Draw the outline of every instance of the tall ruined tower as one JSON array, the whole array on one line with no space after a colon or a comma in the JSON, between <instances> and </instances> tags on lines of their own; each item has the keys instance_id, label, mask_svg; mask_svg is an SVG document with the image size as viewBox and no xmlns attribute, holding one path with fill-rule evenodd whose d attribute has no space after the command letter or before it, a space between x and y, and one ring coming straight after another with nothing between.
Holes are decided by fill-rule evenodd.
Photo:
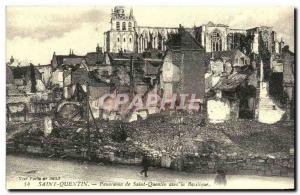
<instances>
[{"instance_id":1,"label":"tall ruined tower","mask_svg":"<svg viewBox=\"0 0 300 195\"><path fill-rule=\"evenodd\" d=\"M135 52L135 33L136 21L133 15L133 10L131 9L129 13L130 14L126 13L126 10L124 6L116 6L112 11L111 16L111 20L110 22L111 26L110 30L104 33L104 47L105 51L110 52L118 53L119 52Z\"/></svg>"}]
</instances>

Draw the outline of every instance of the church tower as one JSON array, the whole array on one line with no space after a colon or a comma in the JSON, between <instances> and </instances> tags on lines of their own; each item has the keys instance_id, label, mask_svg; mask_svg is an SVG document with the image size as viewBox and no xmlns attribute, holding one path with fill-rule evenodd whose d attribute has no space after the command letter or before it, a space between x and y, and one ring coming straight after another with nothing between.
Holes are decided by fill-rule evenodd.
<instances>
[{"instance_id":1,"label":"church tower","mask_svg":"<svg viewBox=\"0 0 300 195\"><path fill-rule=\"evenodd\" d=\"M135 52L135 33L136 21L133 15L133 11L131 8L129 14L125 12L127 12L124 6L116 6L112 11L111 16L111 20L110 22L111 26L110 30L104 33L104 47L105 51L114 53L123 52L127 53L130 52Z\"/></svg>"}]
</instances>

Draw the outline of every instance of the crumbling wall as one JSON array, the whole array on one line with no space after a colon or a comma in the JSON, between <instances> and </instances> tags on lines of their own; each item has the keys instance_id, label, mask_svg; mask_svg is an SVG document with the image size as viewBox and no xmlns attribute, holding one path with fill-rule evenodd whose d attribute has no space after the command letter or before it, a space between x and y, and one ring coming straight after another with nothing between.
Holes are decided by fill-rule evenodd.
<instances>
[{"instance_id":1,"label":"crumbling wall","mask_svg":"<svg viewBox=\"0 0 300 195\"><path fill-rule=\"evenodd\" d=\"M52 73L51 81L52 85L56 85L56 84L60 86L58 87L63 87L63 72L62 70L58 70L58 69Z\"/></svg>"},{"instance_id":2,"label":"crumbling wall","mask_svg":"<svg viewBox=\"0 0 300 195\"><path fill-rule=\"evenodd\" d=\"M283 116L285 112L281 108L280 109L269 95L268 90L268 83L266 82L261 82L260 87L260 91L258 111L258 121L263 123L272 124L277 122L280 121Z\"/></svg>"},{"instance_id":3,"label":"crumbling wall","mask_svg":"<svg viewBox=\"0 0 300 195\"><path fill-rule=\"evenodd\" d=\"M229 100L223 99L218 99L216 100L208 100L207 103L207 114L209 122L214 123L218 123L223 122L230 119L231 112L231 108Z\"/></svg>"},{"instance_id":4,"label":"crumbling wall","mask_svg":"<svg viewBox=\"0 0 300 195\"><path fill-rule=\"evenodd\" d=\"M113 122L102 121L98 123L98 129L91 128L91 137L92 159L102 162L129 164L136 165L140 163L142 151L150 154L151 165L157 167L164 167L176 170L189 172L208 173L216 173L217 169L221 168L225 170L227 174L239 174L273 176L293 176L294 170L293 123L278 123L274 125L263 124L256 121L244 120L235 123L229 122L218 124L202 124L200 115L178 115L177 117L159 114L149 117L144 121L131 123ZM38 125L31 125L21 127L22 124L15 125L11 124L10 129L15 129L16 126L20 126L20 129L31 130L25 134L21 134L12 142L7 146L8 152L13 151L47 156L79 158L87 158L87 143L84 138L87 131L85 125L78 122L63 130L57 129L54 127L52 133L46 138L44 132L31 131L38 128L44 128L45 123ZM118 136L121 132L125 133L125 140L117 141L111 136L113 131ZM58 122L53 122L53 126Z\"/></svg>"},{"instance_id":5,"label":"crumbling wall","mask_svg":"<svg viewBox=\"0 0 300 195\"><path fill-rule=\"evenodd\" d=\"M197 156L187 156L183 158L179 158L175 159L171 162L171 168L177 170L191 172L196 172L204 174L214 174L219 169L223 169L227 174L248 175L271 176L283 176L294 177L294 155L284 156L269 155L265 156L252 155L246 156L241 156L236 153L227 153L229 154L219 156L213 155L200 154Z\"/></svg>"}]
</instances>

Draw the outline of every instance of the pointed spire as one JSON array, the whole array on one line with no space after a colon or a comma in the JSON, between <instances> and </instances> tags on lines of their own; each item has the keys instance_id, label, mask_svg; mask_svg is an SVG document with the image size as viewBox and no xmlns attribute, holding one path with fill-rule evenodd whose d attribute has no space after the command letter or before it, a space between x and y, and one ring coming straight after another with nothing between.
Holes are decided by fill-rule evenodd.
<instances>
[{"instance_id":1,"label":"pointed spire","mask_svg":"<svg viewBox=\"0 0 300 195\"><path fill-rule=\"evenodd\" d=\"M72 55L72 51L70 47L69 55Z\"/></svg>"},{"instance_id":2,"label":"pointed spire","mask_svg":"<svg viewBox=\"0 0 300 195\"><path fill-rule=\"evenodd\" d=\"M130 15L129 15L131 19L133 16L133 10L131 6L130 11Z\"/></svg>"}]
</instances>

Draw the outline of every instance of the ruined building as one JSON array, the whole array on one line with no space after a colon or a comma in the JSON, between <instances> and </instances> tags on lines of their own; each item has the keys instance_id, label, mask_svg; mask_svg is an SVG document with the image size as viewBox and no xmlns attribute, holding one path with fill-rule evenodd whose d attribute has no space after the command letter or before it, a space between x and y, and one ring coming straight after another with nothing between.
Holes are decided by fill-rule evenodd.
<instances>
[{"instance_id":1,"label":"ruined building","mask_svg":"<svg viewBox=\"0 0 300 195\"><path fill-rule=\"evenodd\" d=\"M202 48L207 52L220 51L224 51L234 49L238 49L247 55L251 53L258 54L261 52L261 48L266 47L270 53L280 53L284 45L283 39L279 40L274 30L270 27L264 26L247 29L235 29L223 24L214 24L213 22L209 22L200 26L185 28L199 43ZM133 10L131 8L128 14L124 6L117 6L112 10L110 24L110 29L104 33L104 51L116 53L120 51L141 53L148 50L155 49L162 51L167 50L166 42L171 35L177 33L180 27L159 27L139 26L136 19L133 14Z\"/></svg>"},{"instance_id":2,"label":"ruined building","mask_svg":"<svg viewBox=\"0 0 300 195\"><path fill-rule=\"evenodd\" d=\"M226 25L222 24L215 24L211 22L194 28L193 33L197 40L205 50L207 52L220 51L224 51L234 49L238 49L247 54L253 53L258 54L261 52L260 50L263 46L267 48L269 52L274 53L272 52L279 53L284 45L284 41L278 39L275 31L273 31L272 27L262 26L249 29L233 29Z\"/></svg>"},{"instance_id":3,"label":"ruined building","mask_svg":"<svg viewBox=\"0 0 300 195\"><path fill-rule=\"evenodd\" d=\"M131 9L128 15L124 6L116 6L112 11L111 16L111 20L110 22L111 26L110 30L104 33L104 50L108 52L112 52L116 53L120 51L127 52L134 52L141 53L147 50L152 49L157 49L163 51L167 50L166 49L165 41L168 39L169 34L177 32L178 28L168 27L158 27L138 26L137 22L133 14L133 10Z\"/></svg>"}]
</instances>

